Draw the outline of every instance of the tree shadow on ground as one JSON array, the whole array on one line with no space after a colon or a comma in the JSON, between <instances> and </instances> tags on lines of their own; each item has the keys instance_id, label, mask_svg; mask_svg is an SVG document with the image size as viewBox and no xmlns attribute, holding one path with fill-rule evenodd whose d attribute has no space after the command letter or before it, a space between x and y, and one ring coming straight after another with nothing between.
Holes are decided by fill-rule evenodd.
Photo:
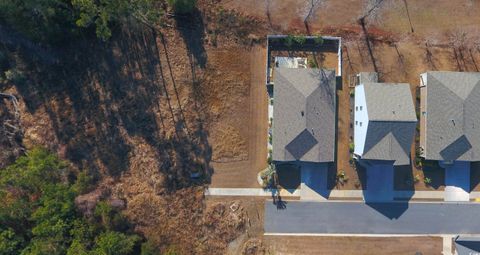
<instances>
[{"instance_id":1,"label":"tree shadow on ground","mask_svg":"<svg viewBox=\"0 0 480 255\"><path fill-rule=\"evenodd\" d=\"M159 171L165 174L165 186L171 190L210 181L210 177L213 171L209 165L211 158L211 148L207 140L208 135L201 117L195 115L189 126L194 128L191 133L187 131L182 109L173 109L170 97L166 96L168 92L161 61L162 55L157 46L157 35L150 30L141 27L119 28L112 39L107 43L103 43L93 38L86 38L57 51L61 57L60 64L46 68L36 63L30 63L30 70L35 70L29 77L29 81L17 89L26 103L29 111L33 113L41 108L45 109L52 124L59 144L67 146L65 156L80 168L96 172L103 172L114 177L118 176L130 167L129 157L133 151L137 137L155 149L160 167ZM52 150L59 146L53 141L47 141ZM197 37L184 30L184 36Z\"/></svg>"},{"instance_id":2,"label":"tree shadow on ground","mask_svg":"<svg viewBox=\"0 0 480 255\"><path fill-rule=\"evenodd\" d=\"M207 60L207 55L204 47L205 33L205 28L201 13L196 7L192 12L188 14L178 15L175 16L178 32L179 31L187 47L188 52L193 55L196 61L201 68L205 68Z\"/></svg>"}]
</instances>

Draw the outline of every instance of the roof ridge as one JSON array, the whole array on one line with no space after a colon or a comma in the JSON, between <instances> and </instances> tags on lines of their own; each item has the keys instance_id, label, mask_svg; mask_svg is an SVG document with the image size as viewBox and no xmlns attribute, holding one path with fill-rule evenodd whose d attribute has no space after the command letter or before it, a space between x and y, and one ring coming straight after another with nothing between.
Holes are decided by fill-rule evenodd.
<instances>
[{"instance_id":1,"label":"roof ridge","mask_svg":"<svg viewBox=\"0 0 480 255\"><path fill-rule=\"evenodd\" d=\"M413 123L418 122L418 119L412 120L389 120L373 119L369 119L369 122L396 122Z\"/></svg>"}]
</instances>

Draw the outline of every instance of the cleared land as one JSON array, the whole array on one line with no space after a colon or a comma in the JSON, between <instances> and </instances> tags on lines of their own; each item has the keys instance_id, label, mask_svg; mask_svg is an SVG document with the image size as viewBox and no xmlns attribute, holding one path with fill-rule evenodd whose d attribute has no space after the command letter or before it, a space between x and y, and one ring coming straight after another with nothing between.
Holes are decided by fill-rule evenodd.
<instances>
[{"instance_id":1,"label":"cleared land","mask_svg":"<svg viewBox=\"0 0 480 255\"><path fill-rule=\"evenodd\" d=\"M280 33L289 34L316 34L341 36L343 44L343 87L338 92L338 135L336 172L344 171L349 180L345 183L336 185L333 179L331 185L338 189L360 189L363 181L363 170L357 170L350 163L350 154L348 146L351 140L350 121L350 90L348 86L351 76L361 71L376 71L380 73L380 82L409 82L415 99L419 82L419 74L428 70L479 71L480 65L480 46L478 42L480 37L479 18L476 13L480 12L480 3L473 1L461 1L461 3L444 0L436 1L385 1L365 19L365 29L357 20L371 8L366 1L355 0L335 1L320 1L311 9L311 3L291 0L283 1L269 1L261 2L249 0L246 1L229 1L222 4L226 9L234 9L264 22L270 30L270 34ZM444 190L444 171L433 164L423 168L413 164L395 171L395 189L400 190ZM472 177L477 175L478 164L472 167ZM472 189L479 190L478 182L472 182ZM412 146L412 159L415 159L415 146Z\"/></svg>"},{"instance_id":2,"label":"cleared land","mask_svg":"<svg viewBox=\"0 0 480 255\"><path fill-rule=\"evenodd\" d=\"M382 254L390 254L394 255L407 254L415 254L419 252L424 255L442 254L442 239L438 237L409 237L393 238L371 237L322 237L288 236L265 236L265 245L275 254L288 254L292 255L315 254L344 255L359 255Z\"/></svg>"},{"instance_id":3,"label":"cleared land","mask_svg":"<svg viewBox=\"0 0 480 255\"><path fill-rule=\"evenodd\" d=\"M267 115L268 99L265 83L265 66L266 52L265 48L255 47L248 51L237 51L237 57L244 60L242 64L232 66L227 63L223 62L217 66L220 72L226 72L232 80L238 82L233 86L245 86L245 93L242 95L236 95L230 90L224 91L227 98L231 95L232 112L225 114L226 116L219 120L213 125L217 126L226 125L223 123L234 122L232 129L238 130L240 142L228 138L236 134L228 132L223 136L213 139L213 154L218 153L224 157L213 158L214 173L212 177L212 182L211 187L227 187L231 188L244 187L259 187L257 180L257 173L267 167L267 139L268 119ZM243 81L238 78L243 76L237 76L237 72L243 75L250 74L250 77L246 77ZM220 90L224 89L223 79L222 82L217 85ZM224 52L225 57L231 57L232 52ZM236 105L236 103L245 101L244 105ZM239 69L232 71L231 69L235 67ZM215 130L212 133L221 131Z\"/></svg>"}]
</instances>

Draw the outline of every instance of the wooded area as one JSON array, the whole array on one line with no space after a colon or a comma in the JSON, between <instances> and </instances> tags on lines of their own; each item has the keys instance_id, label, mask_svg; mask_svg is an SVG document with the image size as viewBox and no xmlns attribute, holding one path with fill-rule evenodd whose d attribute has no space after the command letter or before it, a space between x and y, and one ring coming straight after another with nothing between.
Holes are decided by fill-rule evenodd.
<instances>
[{"instance_id":1,"label":"wooded area","mask_svg":"<svg viewBox=\"0 0 480 255\"><path fill-rule=\"evenodd\" d=\"M95 190L99 178L90 171L80 169L69 162L61 160L51 151L38 147L26 150L22 141L25 131L20 122L20 111L17 97L10 93L0 93L0 116L1 120L0 133L1 146L0 159L0 254L158 254L177 254L175 246L159 249L158 245L146 240L141 234L135 233L134 227L121 212L125 207L124 200L114 199L103 193L93 204L83 208L75 198ZM62 0L0 0L0 87L2 91L14 85L18 87L26 86L31 84L30 72L44 72L47 68L57 69L62 57L55 54L54 48L67 48L77 40L96 42L101 39L106 45L114 32L120 27L129 27L133 24L138 24L148 30L155 30L161 26L164 15L188 15L195 8L196 0L171 0L167 2L150 0L108 0L104 1ZM45 70L32 70L36 66L40 66L46 63Z\"/></svg>"}]
</instances>

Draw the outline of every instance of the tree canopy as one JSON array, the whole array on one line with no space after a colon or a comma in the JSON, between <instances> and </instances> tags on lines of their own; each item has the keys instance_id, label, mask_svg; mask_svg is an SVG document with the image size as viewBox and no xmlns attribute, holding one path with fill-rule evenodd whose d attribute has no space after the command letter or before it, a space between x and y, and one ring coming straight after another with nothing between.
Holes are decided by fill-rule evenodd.
<instances>
[{"instance_id":1,"label":"tree canopy","mask_svg":"<svg viewBox=\"0 0 480 255\"><path fill-rule=\"evenodd\" d=\"M69 171L67 165L54 155L43 149L34 149L25 156L18 158L15 163L0 171L0 255L7 254L87 254L91 255L100 254L104 255L113 254L134 254L140 250L140 237L129 233L122 221L117 220L123 216L105 201L98 203L95 216L90 219L84 217L76 210L74 200L77 194L77 186L67 178Z\"/></svg>"},{"instance_id":2,"label":"tree canopy","mask_svg":"<svg viewBox=\"0 0 480 255\"><path fill-rule=\"evenodd\" d=\"M94 29L97 37L106 40L110 38L112 34L111 30L114 25L123 23L133 18L149 25L155 25L159 23L162 13L161 9L156 6L157 1L153 0L0 0L0 21L9 25L29 37L33 40L42 42L57 43L90 29Z\"/></svg>"},{"instance_id":3,"label":"tree canopy","mask_svg":"<svg viewBox=\"0 0 480 255\"><path fill-rule=\"evenodd\" d=\"M196 0L168 0L169 5L171 6L176 13L184 14L193 12L196 6Z\"/></svg>"}]
</instances>

